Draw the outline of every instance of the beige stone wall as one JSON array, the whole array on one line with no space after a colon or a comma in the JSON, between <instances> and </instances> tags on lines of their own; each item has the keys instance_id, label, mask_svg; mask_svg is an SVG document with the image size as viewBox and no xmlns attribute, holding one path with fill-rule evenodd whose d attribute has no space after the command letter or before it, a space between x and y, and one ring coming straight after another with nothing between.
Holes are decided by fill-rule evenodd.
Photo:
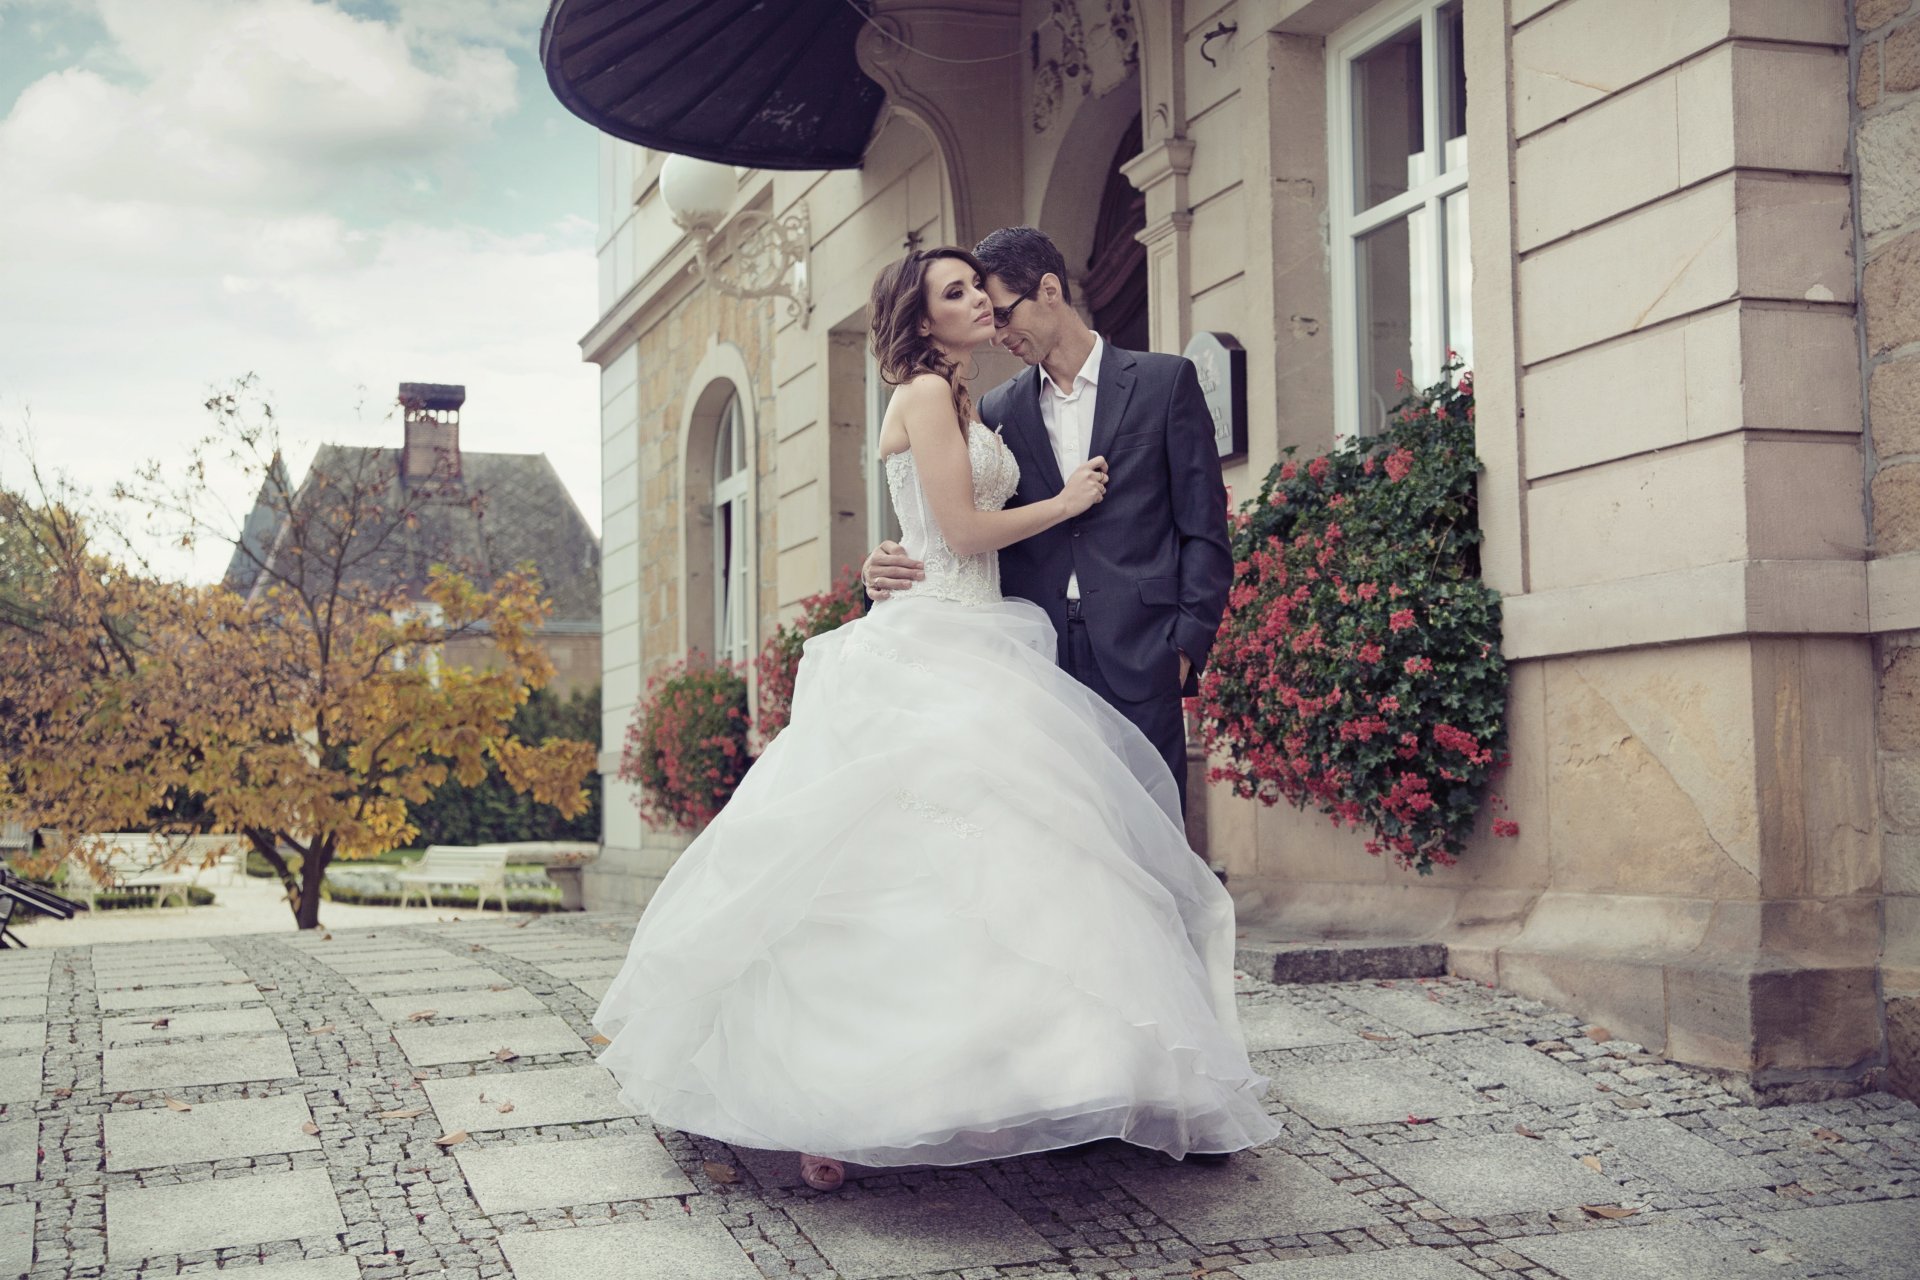
<instances>
[{"instance_id":1,"label":"beige stone wall","mask_svg":"<svg viewBox=\"0 0 1920 1280\"><path fill-rule=\"evenodd\" d=\"M1854 132L1865 343L1871 533L1876 569L1898 571L1920 559L1920 5L1904 0L1859 0L1853 7ZM1909 1097L1920 1097L1920 631L1882 634L1878 646L1878 746L1883 805L1885 947L1882 973L1889 1038L1889 1086Z\"/></svg>"}]
</instances>

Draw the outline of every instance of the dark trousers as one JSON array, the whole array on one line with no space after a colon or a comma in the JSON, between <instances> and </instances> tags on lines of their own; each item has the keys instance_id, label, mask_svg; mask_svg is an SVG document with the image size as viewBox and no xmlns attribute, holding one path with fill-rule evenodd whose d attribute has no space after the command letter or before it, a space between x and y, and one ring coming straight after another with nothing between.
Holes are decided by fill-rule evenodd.
<instances>
[{"instance_id":1,"label":"dark trousers","mask_svg":"<svg viewBox=\"0 0 1920 1280\"><path fill-rule=\"evenodd\" d=\"M1097 663L1084 621L1079 616L1079 602L1070 600L1066 630L1060 641L1060 665L1139 728L1166 761L1178 790L1183 818L1187 807L1187 752L1182 700L1177 687L1143 701L1128 701L1117 696L1104 677Z\"/></svg>"}]
</instances>

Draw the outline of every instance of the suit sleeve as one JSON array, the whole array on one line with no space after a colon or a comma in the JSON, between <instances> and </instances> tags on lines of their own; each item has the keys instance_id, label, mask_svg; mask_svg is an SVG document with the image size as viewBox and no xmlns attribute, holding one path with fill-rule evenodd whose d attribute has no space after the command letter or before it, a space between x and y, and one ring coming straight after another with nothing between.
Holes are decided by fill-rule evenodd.
<instances>
[{"instance_id":1,"label":"suit sleeve","mask_svg":"<svg viewBox=\"0 0 1920 1280\"><path fill-rule=\"evenodd\" d=\"M1193 674L1183 692L1190 697L1197 692L1197 677L1205 666L1221 622L1231 586L1232 565L1225 490L1211 415L1206 405L1192 362L1181 358L1173 382L1166 433L1174 529L1178 552L1179 612L1174 631L1174 642L1193 662Z\"/></svg>"}]
</instances>

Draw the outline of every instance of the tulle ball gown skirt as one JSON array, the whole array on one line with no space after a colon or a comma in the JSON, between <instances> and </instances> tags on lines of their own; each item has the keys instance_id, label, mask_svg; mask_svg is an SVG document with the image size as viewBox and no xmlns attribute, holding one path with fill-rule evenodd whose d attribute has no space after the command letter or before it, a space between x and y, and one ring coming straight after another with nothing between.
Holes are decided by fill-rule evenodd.
<instances>
[{"instance_id":1,"label":"tulle ball gown skirt","mask_svg":"<svg viewBox=\"0 0 1920 1280\"><path fill-rule=\"evenodd\" d=\"M1144 736L1056 665L1052 624L1025 600L979 606L905 597L805 644L789 725L754 765L724 810L680 857L644 913L624 964L593 1019L610 1043L601 1056L629 1101L663 1125L750 1147L811 1153L870 1165L957 1164L1116 1137L1174 1155L1247 1149L1279 1132L1259 1102L1268 1082L1249 1067L1232 996L1233 906L1224 889L1184 842L1172 777Z\"/></svg>"}]
</instances>

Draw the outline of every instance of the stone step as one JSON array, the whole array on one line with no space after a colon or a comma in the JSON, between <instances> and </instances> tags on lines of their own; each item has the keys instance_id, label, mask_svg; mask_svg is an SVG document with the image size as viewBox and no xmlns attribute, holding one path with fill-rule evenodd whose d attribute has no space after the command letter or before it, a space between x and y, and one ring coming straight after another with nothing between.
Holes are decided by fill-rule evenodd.
<instances>
[{"instance_id":1,"label":"stone step","mask_svg":"<svg viewBox=\"0 0 1920 1280\"><path fill-rule=\"evenodd\" d=\"M1447 969L1447 947L1438 942L1400 943L1372 940L1328 940L1309 942L1242 942L1235 954L1236 967L1261 980L1284 985L1445 976Z\"/></svg>"}]
</instances>

